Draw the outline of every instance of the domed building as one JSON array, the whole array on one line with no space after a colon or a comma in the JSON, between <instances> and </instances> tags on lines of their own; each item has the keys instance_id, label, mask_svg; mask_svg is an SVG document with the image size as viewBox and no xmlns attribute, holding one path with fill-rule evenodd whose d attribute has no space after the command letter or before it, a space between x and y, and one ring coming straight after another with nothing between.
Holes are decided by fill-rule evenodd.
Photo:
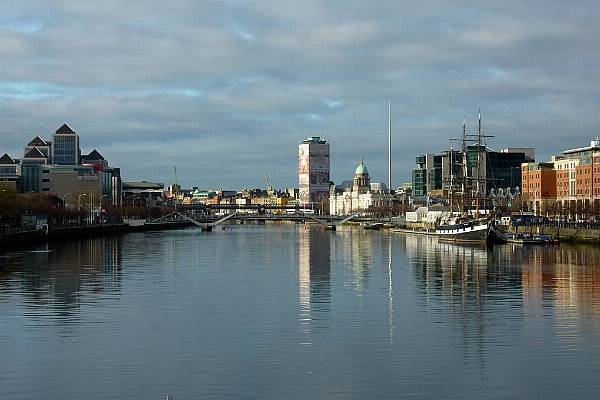
<instances>
[{"instance_id":1,"label":"domed building","mask_svg":"<svg viewBox=\"0 0 600 400\"><path fill-rule=\"evenodd\" d=\"M393 202L393 197L383 183L377 183L371 184L370 176L367 168L362 159L355 171L351 186L342 184L341 187L331 186L330 193L330 215L344 215L356 212L369 210L371 208L392 206Z\"/></svg>"}]
</instances>

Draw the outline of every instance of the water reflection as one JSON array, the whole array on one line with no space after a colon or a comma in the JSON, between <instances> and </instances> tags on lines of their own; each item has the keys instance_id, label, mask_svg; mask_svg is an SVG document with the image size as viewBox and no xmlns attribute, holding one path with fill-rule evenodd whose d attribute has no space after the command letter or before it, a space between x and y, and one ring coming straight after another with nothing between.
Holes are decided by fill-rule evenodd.
<instances>
[{"instance_id":1,"label":"water reflection","mask_svg":"<svg viewBox=\"0 0 600 400\"><path fill-rule=\"evenodd\" d=\"M315 325L313 321L321 319L326 316L330 309L331 293L330 270L331 266L330 251L330 233L321 229L310 228L310 229L300 229L298 246L299 252L299 286L300 316L301 330L306 333L310 333L311 326Z\"/></svg>"},{"instance_id":2,"label":"water reflection","mask_svg":"<svg viewBox=\"0 0 600 400\"><path fill-rule=\"evenodd\" d=\"M248 226L205 234L191 230L139 234L51 245L37 253L23 251L0 255L0 398L165 398L167 393L176 393L178 398L241 398L251 396L263 398L348 398L359 399L407 397L438 398L592 398L600 389L597 379L600 363L600 253L594 247L534 247L500 246L491 249L436 242L435 238L345 227L334 233L310 226L284 225Z\"/></svg>"},{"instance_id":3,"label":"water reflection","mask_svg":"<svg viewBox=\"0 0 600 400\"><path fill-rule=\"evenodd\" d=\"M95 303L101 295L118 293L121 287L120 266L122 255L122 237L116 236L50 244L40 247L6 253L0 259L0 302L8 302L19 296L24 297L24 303L30 316L44 316L49 314L64 320L69 320L78 316L81 302Z\"/></svg>"},{"instance_id":4,"label":"water reflection","mask_svg":"<svg viewBox=\"0 0 600 400\"><path fill-rule=\"evenodd\" d=\"M336 232L333 236L333 252L336 256L337 261L344 266L351 268L353 277L352 282L352 288L359 294L367 292L369 287L369 276L371 267L373 263L373 252L374 240L381 240L383 236L377 235L376 237L373 232L366 231L362 229L346 229Z\"/></svg>"},{"instance_id":5,"label":"water reflection","mask_svg":"<svg viewBox=\"0 0 600 400\"><path fill-rule=\"evenodd\" d=\"M600 331L600 251L595 247L562 245L558 247L507 245L488 248L472 247L439 242L433 238L412 235L406 237L406 251L412 262L416 284L432 307L445 308L458 320L476 324L465 330L465 339L473 334L477 337L484 334L484 328L496 322L496 315L503 314L525 328L536 326L536 321L550 318L554 320L557 335L564 339L560 345L576 348L575 338L580 339L582 334ZM580 321L588 321L585 325Z\"/></svg>"}]
</instances>

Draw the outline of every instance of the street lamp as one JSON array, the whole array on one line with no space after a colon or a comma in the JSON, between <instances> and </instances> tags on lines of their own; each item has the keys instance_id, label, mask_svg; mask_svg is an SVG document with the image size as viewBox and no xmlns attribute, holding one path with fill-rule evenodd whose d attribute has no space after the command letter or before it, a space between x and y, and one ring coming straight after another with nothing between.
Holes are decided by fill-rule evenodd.
<instances>
[{"instance_id":1,"label":"street lamp","mask_svg":"<svg viewBox=\"0 0 600 400\"><path fill-rule=\"evenodd\" d=\"M82 193L84 194L80 194L78 197L78 208L81 208L81 197L83 196L87 196L87 193Z\"/></svg>"},{"instance_id":2,"label":"street lamp","mask_svg":"<svg viewBox=\"0 0 600 400\"><path fill-rule=\"evenodd\" d=\"M105 194L103 194L100 198L99 202L100 204L100 211L99 213L101 224L103 220L101 216L102 216L103 205L102 200L103 202L103 198L107 198L107 200L109 196Z\"/></svg>"},{"instance_id":3,"label":"street lamp","mask_svg":"<svg viewBox=\"0 0 600 400\"><path fill-rule=\"evenodd\" d=\"M72 195L72 193L67 193L62 196L63 204L63 208L66 208L66 205L65 200L67 196Z\"/></svg>"}]
</instances>

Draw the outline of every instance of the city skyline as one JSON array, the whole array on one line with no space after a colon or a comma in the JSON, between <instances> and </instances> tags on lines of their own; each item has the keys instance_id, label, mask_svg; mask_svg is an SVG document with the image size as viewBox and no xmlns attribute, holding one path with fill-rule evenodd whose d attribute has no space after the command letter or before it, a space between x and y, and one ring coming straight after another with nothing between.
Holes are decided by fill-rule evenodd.
<instances>
[{"instance_id":1,"label":"city skyline","mask_svg":"<svg viewBox=\"0 0 600 400\"><path fill-rule=\"evenodd\" d=\"M259 2L248 4L236 2L179 2L175 5L158 2L107 2L90 8L84 3L25 1L5 7L0 23L2 79L0 83L0 150L20 158L24 145L37 135L47 140L64 121L80 134L83 153L96 148L112 163L121 167L127 180L149 179L171 183L173 163L177 165L179 182L184 186L261 187L265 170L276 187L297 186L297 141L310 136L322 136L331 143L331 180L348 180L363 155L375 181L387 181L388 99L393 104L393 185L408 182L418 153L436 153L448 145L448 137L457 136L464 116L472 129L480 107L486 132L495 136L490 147L536 147L536 160L544 161L564 149L583 146L599 134L597 108L599 45L595 39L600 30L593 20L600 6L593 2L504 2L500 5L473 6L470 2L458 2L451 7L442 1L365 4Z\"/></svg>"}]
</instances>

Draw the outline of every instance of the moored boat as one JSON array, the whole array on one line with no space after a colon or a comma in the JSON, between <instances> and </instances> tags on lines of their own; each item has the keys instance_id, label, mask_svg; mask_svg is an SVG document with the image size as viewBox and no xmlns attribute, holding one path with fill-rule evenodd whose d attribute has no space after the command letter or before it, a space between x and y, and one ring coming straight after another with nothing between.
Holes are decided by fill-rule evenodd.
<instances>
[{"instance_id":1,"label":"moored boat","mask_svg":"<svg viewBox=\"0 0 600 400\"><path fill-rule=\"evenodd\" d=\"M480 220L475 220L460 222L456 221L451 223L443 223L436 226L435 235L441 240L459 242L479 242L483 243L487 242L489 227L488 221L482 219Z\"/></svg>"}]
</instances>

